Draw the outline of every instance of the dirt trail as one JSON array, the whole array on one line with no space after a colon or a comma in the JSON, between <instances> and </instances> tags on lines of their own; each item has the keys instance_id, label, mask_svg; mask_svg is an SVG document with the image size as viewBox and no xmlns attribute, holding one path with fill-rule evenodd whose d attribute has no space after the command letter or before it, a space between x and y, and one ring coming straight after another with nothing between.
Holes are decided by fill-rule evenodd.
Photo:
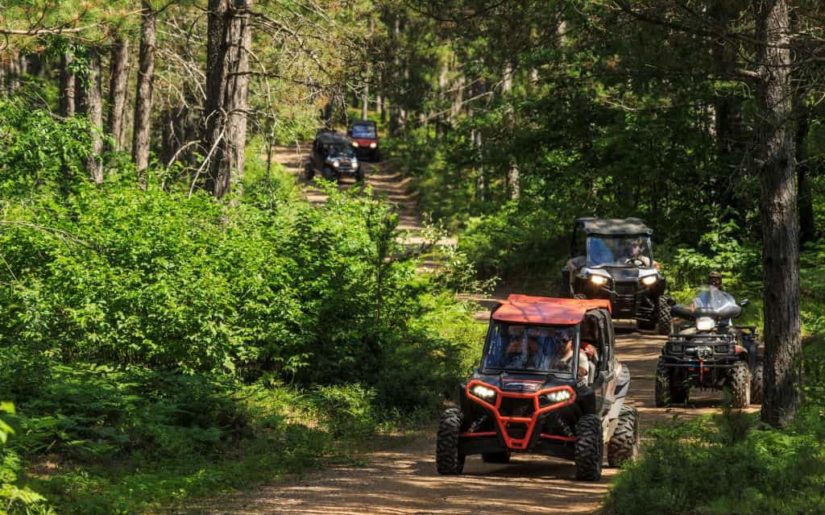
<instances>
[{"instance_id":1,"label":"dirt trail","mask_svg":"<svg viewBox=\"0 0 825 515\"><path fill-rule=\"evenodd\" d=\"M300 480L268 486L234 497L229 504L213 513L251 514L256 513L324 514L331 513L370 514L458 514L483 512L514 513L592 513L597 511L617 470L605 468L602 480L596 483L574 481L574 465L571 461L532 455L515 455L509 465L484 464L478 456L468 457L463 475L455 477L440 476L436 473L434 459L435 438L433 429L400 449L374 452L366 456L367 465L363 467L339 466L312 474ZM664 337L627 333L617 336L617 355L631 370L630 402L640 411L642 430L678 418L688 418L719 411L720 394L697 392L690 408L654 408L653 392L656 364Z\"/></svg>"},{"instance_id":2,"label":"dirt trail","mask_svg":"<svg viewBox=\"0 0 825 515\"><path fill-rule=\"evenodd\" d=\"M510 513L592 513L598 510L617 470L605 468L602 480L595 483L573 481L575 469L571 461L532 455L515 455L509 465L484 464L478 456L468 457L463 475L454 477L438 476L434 464L435 432L434 428L398 449L371 452L365 458L366 466L335 466L299 479L267 486L230 497L211 513L254 514L267 513L312 514L344 513L353 514L417 514ZM617 355L631 370L630 402L639 409L642 430L678 418L687 418L718 411L720 394L697 392L692 396L690 408L654 408L653 396L656 364L665 337L626 332L617 335ZM398 206L403 226L413 234L421 228L413 199L406 191L407 186L401 177L372 166L367 175L368 183ZM301 160L283 149L276 154L280 162L296 173L300 172ZM324 202L324 196L307 184L307 197L314 202Z\"/></svg>"}]
</instances>

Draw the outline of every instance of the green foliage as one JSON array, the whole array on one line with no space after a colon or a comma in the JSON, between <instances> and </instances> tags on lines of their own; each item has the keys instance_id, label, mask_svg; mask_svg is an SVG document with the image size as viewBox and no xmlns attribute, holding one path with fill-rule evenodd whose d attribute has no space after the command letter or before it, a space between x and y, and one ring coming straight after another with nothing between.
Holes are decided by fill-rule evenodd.
<instances>
[{"instance_id":1,"label":"green foliage","mask_svg":"<svg viewBox=\"0 0 825 515\"><path fill-rule=\"evenodd\" d=\"M646 446L644 458L617 477L607 501L608 513L796 513L817 512L825 500L821 487L825 474L825 448L812 429L821 434L823 430L821 419L808 418L813 427L802 426L786 432L762 428L752 428L743 432L730 432L731 421L718 415L714 420L705 419L646 432L653 440Z\"/></svg>"}]
</instances>

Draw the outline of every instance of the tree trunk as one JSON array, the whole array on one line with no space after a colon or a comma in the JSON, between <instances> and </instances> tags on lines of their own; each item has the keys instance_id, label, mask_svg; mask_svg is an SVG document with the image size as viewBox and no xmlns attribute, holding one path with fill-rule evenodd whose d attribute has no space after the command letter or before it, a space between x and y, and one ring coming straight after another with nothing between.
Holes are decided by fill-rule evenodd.
<instances>
[{"instance_id":1,"label":"tree trunk","mask_svg":"<svg viewBox=\"0 0 825 515\"><path fill-rule=\"evenodd\" d=\"M143 0L141 15L141 37L139 53L139 66L138 70L132 145L132 157L137 169L139 180L143 183L145 179L145 172L149 164L152 102L154 71L154 58L156 43L156 18L155 13L149 0Z\"/></svg>"},{"instance_id":2,"label":"tree trunk","mask_svg":"<svg viewBox=\"0 0 825 515\"><path fill-rule=\"evenodd\" d=\"M206 117L206 131L204 142L207 152L207 188L216 197L220 198L230 191L233 176L238 179L243 177L249 72L248 50L251 43L251 28L249 16L252 0L209 0L207 58L207 74L206 97L204 113Z\"/></svg>"},{"instance_id":3,"label":"tree trunk","mask_svg":"<svg viewBox=\"0 0 825 515\"><path fill-rule=\"evenodd\" d=\"M59 114L64 117L74 116L75 112L75 91L76 77L74 73L71 69L71 65L73 58L72 54L65 53L61 55L60 65L59 88Z\"/></svg>"},{"instance_id":4,"label":"tree trunk","mask_svg":"<svg viewBox=\"0 0 825 515\"><path fill-rule=\"evenodd\" d=\"M100 185L103 181L103 169L101 156L103 149L102 133L103 129L102 122L102 109L103 111L101 84L100 55L97 49L91 47L88 51L88 71L83 86L84 93L83 97L84 101L83 109L89 119L91 134L91 152L87 160L87 171L94 182Z\"/></svg>"},{"instance_id":5,"label":"tree trunk","mask_svg":"<svg viewBox=\"0 0 825 515\"><path fill-rule=\"evenodd\" d=\"M797 105L795 109L797 120L795 138L797 187L800 233L800 243L812 242L816 237L816 225L813 207L811 186L808 179L809 165L807 161L808 155L806 147L810 124L810 111L804 104L804 100L799 99L797 94Z\"/></svg>"},{"instance_id":6,"label":"tree trunk","mask_svg":"<svg viewBox=\"0 0 825 515\"><path fill-rule=\"evenodd\" d=\"M113 150L123 150L125 144L123 140L123 128L127 96L129 49L128 45L129 40L122 36L118 36L111 47L110 66L109 99L109 110L106 129L114 142Z\"/></svg>"},{"instance_id":7,"label":"tree trunk","mask_svg":"<svg viewBox=\"0 0 825 515\"><path fill-rule=\"evenodd\" d=\"M794 168L794 140L790 125L793 113L790 74L792 63L790 49L788 8L787 0L768 0L755 3L758 50L757 57L761 76L758 84L756 98L759 111L758 158L761 187L760 215L763 228L764 308L764 330L765 352L764 377L765 385L761 416L763 421L777 427L785 426L793 419L800 405L802 372L800 335L798 218Z\"/></svg>"},{"instance_id":8,"label":"tree trunk","mask_svg":"<svg viewBox=\"0 0 825 515\"><path fill-rule=\"evenodd\" d=\"M368 116L369 106L369 98L370 92L369 81L366 81L364 85L364 89L363 93L361 109L361 119L366 120Z\"/></svg>"}]
</instances>

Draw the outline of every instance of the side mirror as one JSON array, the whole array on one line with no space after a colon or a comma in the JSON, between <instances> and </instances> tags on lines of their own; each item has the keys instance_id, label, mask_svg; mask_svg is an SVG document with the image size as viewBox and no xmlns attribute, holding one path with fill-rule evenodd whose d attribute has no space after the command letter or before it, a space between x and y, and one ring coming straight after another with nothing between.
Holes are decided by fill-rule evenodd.
<instances>
[{"instance_id":1,"label":"side mirror","mask_svg":"<svg viewBox=\"0 0 825 515\"><path fill-rule=\"evenodd\" d=\"M744 307L748 305L749 303L749 299L745 298L746 299L742 299L739 303L740 307Z\"/></svg>"}]
</instances>

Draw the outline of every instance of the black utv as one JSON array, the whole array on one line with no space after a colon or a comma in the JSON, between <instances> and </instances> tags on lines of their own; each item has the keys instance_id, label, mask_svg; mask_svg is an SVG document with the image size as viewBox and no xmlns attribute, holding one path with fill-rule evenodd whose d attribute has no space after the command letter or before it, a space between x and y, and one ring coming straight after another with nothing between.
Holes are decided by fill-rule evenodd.
<instances>
[{"instance_id":1,"label":"black utv","mask_svg":"<svg viewBox=\"0 0 825 515\"><path fill-rule=\"evenodd\" d=\"M638 218L616 219L589 218L578 218L574 225L570 259L562 271L562 294L568 297L595 299L607 299L611 302L612 316L617 319L635 319L640 329L655 330L660 334L668 334L671 320L670 307L665 292L667 283L654 262L651 250L651 236L653 231Z\"/></svg>"},{"instance_id":2,"label":"black utv","mask_svg":"<svg viewBox=\"0 0 825 515\"><path fill-rule=\"evenodd\" d=\"M364 177L363 169L355 154L351 140L344 135L333 131L323 130L318 133L313 143L311 152L304 169L305 179L309 181L313 179L316 173L321 173L324 179L331 180L340 180L341 176L351 175L358 181L362 181Z\"/></svg>"},{"instance_id":3,"label":"black utv","mask_svg":"<svg viewBox=\"0 0 825 515\"><path fill-rule=\"evenodd\" d=\"M671 307L673 315L686 321L669 336L658 362L655 390L655 400L656 406L687 402L691 388L715 389L729 389L732 407L739 408L762 402L762 365L755 326L733 326L732 319L738 317L747 301L738 304L731 295L711 285L699 291L691 305Z\"/></svg>"},{"instance_id":4,"label":"black utv","mask_svg":"<svg viewBox=\"0 0 825 515\"><path fill-rule=\"evenodd\" d=\"M614 353L614 333L608 302L601 300L560 299L512 295L492 313L481 362L474 374L459 389L459 407L446 409L441 416L437 436L436 463L439 474L461 474L468 455L480 455L485 462L508 463L513 453L537 453L575 460L576 479L594 481L601 478L604 446L606 441L608 465L618 466L638 455L639 435L636 409L624 404L630 381L629 370L617 362Z\"/></svg>"}]
</instances>

